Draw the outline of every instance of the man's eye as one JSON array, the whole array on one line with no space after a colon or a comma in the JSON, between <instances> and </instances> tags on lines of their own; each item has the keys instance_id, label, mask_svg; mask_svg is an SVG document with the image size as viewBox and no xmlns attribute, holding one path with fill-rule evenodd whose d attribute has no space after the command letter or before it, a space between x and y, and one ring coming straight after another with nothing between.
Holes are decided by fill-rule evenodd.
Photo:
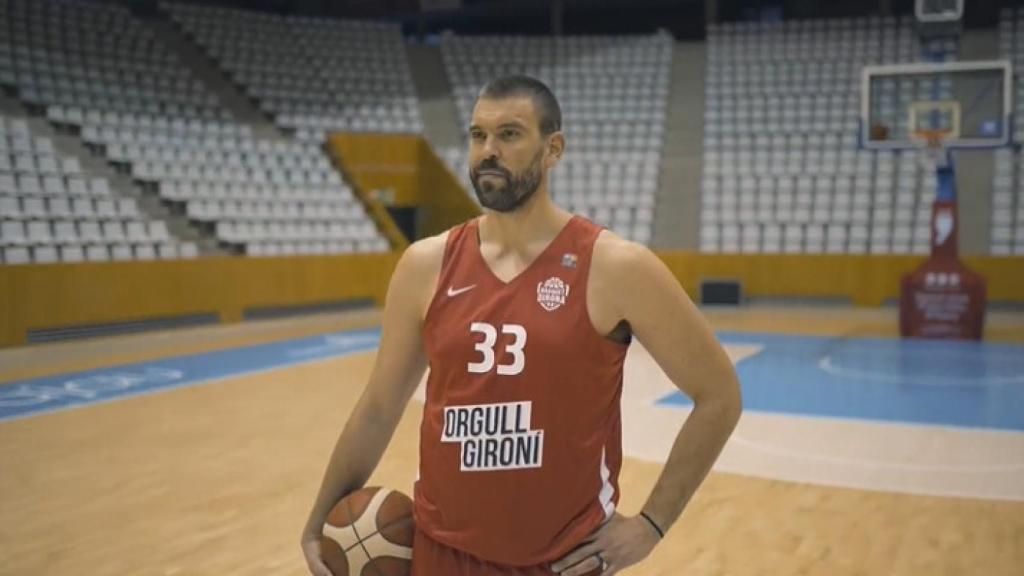
<instances>
[{"instance_id":1,"label":"man's eye","mask_svg":"<svg viewBox=\"0 0 1024 576\"><path fill-rule=\"evenodd\" d=\"M480 140L484 139L484 134L479 132L476 132L471 134L471 138L475 140Z\"/></svg>"},{"instance_id":2,"label":"man's eye","mask_svg":"<svg viewBox=\"0 0 1024 576\"><path fill-rule=\"evenodd\" d=\"M509 139L518 136L518 131L514 130L505 130L502 134L504 138Z\"/></svg>"}]
</instances>

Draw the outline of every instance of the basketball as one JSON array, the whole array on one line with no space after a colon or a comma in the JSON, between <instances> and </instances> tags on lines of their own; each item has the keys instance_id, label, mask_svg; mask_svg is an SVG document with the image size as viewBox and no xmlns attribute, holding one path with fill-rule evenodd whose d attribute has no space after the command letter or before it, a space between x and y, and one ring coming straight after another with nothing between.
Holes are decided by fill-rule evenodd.
<instances>
[{"instance_id":1,"label":"basketball","mask_svg":"<svg viewBox=\"0 0 1024 576\"><path fill-rule=\"evenodd\" d=\"M414 528L411 499L401 492L379 487L366 487L351 493L340 500L329 513L323 528L321 540L321 556L334 576L403 576L410 574Z\"/></svg>"}]
</instances>

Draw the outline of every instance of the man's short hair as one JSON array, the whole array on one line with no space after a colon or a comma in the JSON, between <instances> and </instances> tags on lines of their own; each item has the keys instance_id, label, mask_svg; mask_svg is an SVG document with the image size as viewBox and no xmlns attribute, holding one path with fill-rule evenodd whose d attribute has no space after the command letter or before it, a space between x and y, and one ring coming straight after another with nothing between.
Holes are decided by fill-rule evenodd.
<instances>
[{"instance_id":1,"label":"man's short hair","mask_svg":"<svg viewBox=\"0 0 1024 576\"><path fill-rule=\"evenodd\" d=\"M507 75L495 79L486 84L479 93L478 98L499 99L518 97L528 97L532 100L538 119L541 133L546 136L561 130L562 122L560 106L557 100L549 88L542 82L534 78L523 75Z\"/></svg>"}]
</instances>

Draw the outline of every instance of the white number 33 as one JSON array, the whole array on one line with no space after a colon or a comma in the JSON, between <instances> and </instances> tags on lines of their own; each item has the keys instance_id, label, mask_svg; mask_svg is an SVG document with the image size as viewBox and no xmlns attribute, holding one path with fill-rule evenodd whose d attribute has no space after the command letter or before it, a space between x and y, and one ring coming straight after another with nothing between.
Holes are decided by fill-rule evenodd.
<instances>
[{"instance_id":1,"label":"white number 33","mask_svg":"<svg viewBox=\"0 0 1024 576\"><path fill-rule=\"evenodd\" d=\"M497 328L487 323L473 322L470 327L471 333L480 333L484 335L484 340L475 344L475 349L483 355L481 362L472 362L468 364L468 372L478 374L486 373L495 367L495 358L494 347L497 341ZM516 375L522 372L525 366L525 356L523 351L527 338L526 330L522 325L506 324L501 327L502 334L508 334L514 337L513 341L505 347L505 353L512 355L512 364L497 364L497 375Z\"/></svg>"}]
</instances>

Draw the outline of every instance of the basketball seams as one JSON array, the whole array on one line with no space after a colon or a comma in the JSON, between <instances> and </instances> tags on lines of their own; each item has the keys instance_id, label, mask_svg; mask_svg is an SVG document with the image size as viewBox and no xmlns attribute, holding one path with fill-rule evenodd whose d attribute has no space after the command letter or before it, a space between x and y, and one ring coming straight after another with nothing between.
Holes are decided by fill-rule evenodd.
<instances>
[{"instance_id":1,"label":"basketball seams","mask_svg":"<svg viewBox=\"0 0 1024 576\"><path fill-rule=\"evenodd\" d=\"M361 575L364 568L372 559L370 554L363 544L363 539L360 537L359 532L356 526L357 522L353 513L350 500L346 499L345 501L346 511L348 514L349 521L349 526L356 535L356 545L360 547L365 554L366 560L359 565L357 570L352 572L358 572L358 575L350 574L350 576L357 576ZM349 550L346 550L346 561L351 565L350 559L348 554ZM355 548L354 545L350 550Z\"/></svg>"},{"instance_id":2,"label":"basketball seams","mask_svg":"<svg viewBox=\"0 0 1024 576\"><path fill-rule=\"evenodd\" d=\"M401 510L409 504L392 502L392 495L399 497L400 501L409 501L402 493L383 488L375 488L368 499L364 491L354 499L345 497L341 508L335 511L342 516L335 520L345 526L329 526L331 534L324 535L336 544L347 543L338 547L344 555L344 561L351 576L387 576L394 565L389 562L411 560L412 546L398 543L407 540L409 527L414 525L412 517ZM378 524L382 516L392 518L387 524ZM357 547L363 552L363 558L357 558ZM358 517L353 513L356 508L362 509ZM375 562L378 558L384 562ZM367 571L367 566L373 567Z\"/></svg>"},{"instance_id":3,"label":"basketball seams","mask_svg":"<svg viewBox=\"0 0 1024 576\"><path fill-rule=\"evenodd\" d=\"M355 534L355 543L348 548L344 549L346 554L357 546L361 545L362 538L360 537L359 532L356 528L351 503L349 499L345 499L344 502L349 523L348 526Z\"/></svg>"},{"instance_id":4,"label":"basketball seams","mask_svg":"<svg viewBox=\"0 0 1024 576\"><path fill-rule=\"evenodd\" d=\"M358 518L354 517L352 519L353 526L362 524L363 528L362 532L366 534L371 535L377 531L377 516L384 503L393 491L380 488L373 493L360 514Z\"/></svg>"},{"instance_id":5,"label":"basketball seams","mask_svg":"<svg viewBox=\"0 0 1024 576\"><path fill-rule=\"evenodd\" d=\"M379 528L364 538L358 540L361 541L359 542L368 540L378 535L390 544L403 548L409 548L411 547L401 545L390 541L382 534L383 531L390 528L404 524L408 524L412 522L412 518L401 518L397 520ZM352 545L349 549L345 549L346 552L359 544ZM358 539L358 531L356 533Z\"/></svg>"}]
</instances>

